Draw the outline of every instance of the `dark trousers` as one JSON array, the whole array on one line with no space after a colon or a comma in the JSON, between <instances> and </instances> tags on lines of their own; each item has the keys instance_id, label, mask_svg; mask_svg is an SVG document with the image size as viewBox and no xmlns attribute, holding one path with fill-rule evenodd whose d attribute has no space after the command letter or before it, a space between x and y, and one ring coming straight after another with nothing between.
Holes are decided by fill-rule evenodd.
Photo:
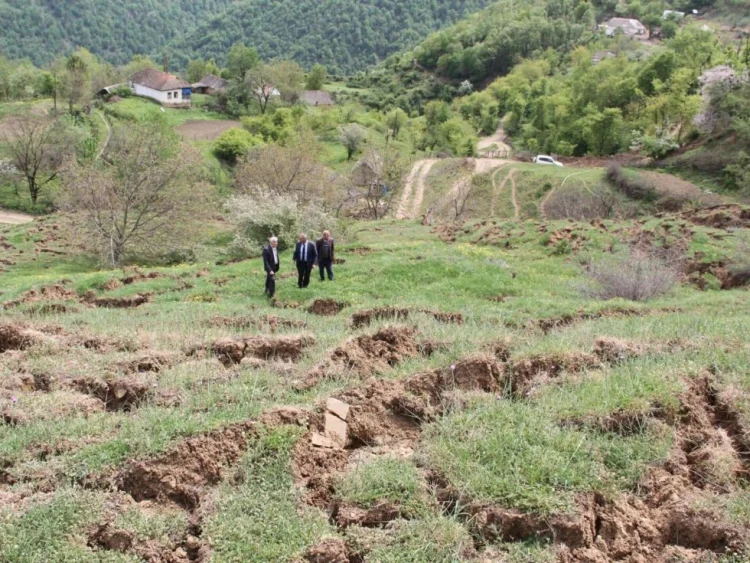
<instances>
[{"instance_id":1,"label":"dark trousers","mask_svg":"<svg viewBox=\"0 0 750 563\"><path fill-rule=\"evenodd\" d=\"M298 287L304 288L309 286L311 270L313 265L305 261L297 261L296 263L298 274Z\"/></svg>"},{"instance_id":2,"label":"dark trousers","mask_svg":"<svg viewBox=\"0 0 750 563\"><path fill-rule=\"evenodd\" d=\"M332 260L328 259L329 260L323 260L319 261L319 270L321 282L325 279L324 272L327 272L328 279L331 281L335 278L334 277L332 266Z\"/></svg>"},{"instance_id":3,"label":"dark trousers","mask_svg":"<svg viewBox=\"0 0 750 563\"><path fill-rule=\"evenodd\" d=\"M267 273L266 281L265 286L265 291L268 297L272 298L275 293L275 275L271 275L271 273Z\"/></svg>"}]
</instances>

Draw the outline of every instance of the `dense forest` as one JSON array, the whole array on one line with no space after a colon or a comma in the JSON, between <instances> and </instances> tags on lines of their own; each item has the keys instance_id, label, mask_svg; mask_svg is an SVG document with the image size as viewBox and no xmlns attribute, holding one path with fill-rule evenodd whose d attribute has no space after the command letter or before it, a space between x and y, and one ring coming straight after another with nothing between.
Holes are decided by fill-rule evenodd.
<instances>
[{"instance_id":1,"label":"dense forest","mask_svg":"<svg viewBox=\"0 0 750 563\"><path fill-rule=\"evenodd\" d=\"M0 0L0 19L2 26L0 37L0 53L11 59L29 58L37 65L44 65L58 55L66 55L80 46L114 64L124 64L136 54L162 54L162 48L172 39L182 37L201 21L231 4L231 0L119 0L115 2L103 2L95 0L67 0L63 2L56 0Z\"/></svg>"},{"instance_id":2,"label":"dense forest","mask_svg":"<svg viewBox=\"0 0 750 563\"><path fill-rule=\"evenodd\" d=\"M233 43L242 42L255 47L263 59L282 57L294 60L307 67L320 62L333 73L348 73L376 64L394 52L413 46L430 33L488 5L491 0L244 0L237 2L228 0L130 0L103 3L92 0L75 0L63 3L55 0L0 0L0 19L3 23L3 32L0 36L0 53L11 59L30 58L36 65L45 65L58 54L68 54L80 46L114 64L124 64L136 54L149 55L159 60L168 54L173 68L184 68L190 58L215 58L220 61Z\"/></svg>"},{"instance_id":3,"label":"dense forest","mask_svg":"<svg viewBox=\"0 0 750 563\"><path fill-rule=\"evenodd\" d=\"M491 3L486 0L251 0L232 4L229 8L200 25L194 32L174 42L172 52L182 62L199 57L221 59L233 42L242 41L256 48L263 59L281 57L292 59L306 67L319 63L325 65L332 73L349 73L378 63L394 52L413 46L431 32L453 23Z\"/></svg>"}]
</instances>

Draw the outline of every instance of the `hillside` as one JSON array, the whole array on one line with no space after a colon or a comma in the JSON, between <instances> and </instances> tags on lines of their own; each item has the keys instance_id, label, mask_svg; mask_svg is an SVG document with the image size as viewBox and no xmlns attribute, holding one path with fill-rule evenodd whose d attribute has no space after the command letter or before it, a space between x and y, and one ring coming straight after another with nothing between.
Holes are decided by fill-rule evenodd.
<instances>
[{"instance_id":1,"label":"hillside","mask_svg":"<svg viewBox=\"0 0 750 563\"><path fill-rule=\"evenodd\" d=\"M220 61L233 43L243 41L257 49L262 58L289 57L306 67L318 63L325 65L333 73L349 73L377 64L393 53L411 47L433 31L453 23L490 3L490 0L369 0L365 1L351 0L246 0L234 3L225 10L204 22L195 31L173 41L171 50L175 57L184 62L191 58L215 58Z\"/></svg>"},{"instance_id":2,"label":"hillside","mask_svg":"<svg viewBox=\"0 0 750 563\"><path fill-rule=\"evenodd\" d=\"M720 290L748 221L736 207L633 222L490 221L457 225L451 237L404 220L358 224L338 237L337 280L299 291L290 277L289 253L283 253L277 304L261 298L263 276L258 259L220 266L211 261L154 270L102 270L82 259L65 239L65 225L50 217L26 226L0 228L4 311L0 331L0 538L0 559L9 563L34 561L131 562L146 560L235 562L352 561L403 563L611 561L625 557L665 561L746 561L750 528L747 489L750 407L747 289ZM672 291L647 303L599 299L578 290L586 278L581 267L617 256L631 246L683 249L685 277Z\"/></svg>"},{"instance_id":3,"label":"hillside","mask_svg":"<svg viewBox=\"0 0 750 563\"><path fill-rule=\"evenodd\" d=\"M60 2L56 0L0 0L0 19L3 23L3 31L0 35L0 54L12 59L30 58L36 65L43 65L58 55L67 55L78 47L84 47L113 64L125 64L136 54L162 54L162 49L171 39L182 37L207 17L232 4L232 0L124 0L116 2L100 2L96 0L77 0L69 2Z\"/></svg>"},{"instance_id":4,"label":"hillside","mask_svg":"<svg viewBox=\"0 0 750 563\"><path fill-rule=\"evenodd\" d=\"M0 54L12 59L29 58L40 66L60 54L66 54L81 46L114 64L124 64L136 54L151 55L159 59L168 52L174 67L184 66L190 58L215 58L221 62L232 43L243 42L255 47L263 58L289 57L306 66L321 62L334 72L349 73L376 64L394 52L411 47L435 30L453 23L488 4L490 0L442 0L374 1L336 0L318 1L228 0L168 0L162 3L151 0L132 0L104 3L85 0L62 4L51 0L25 2L18 0L0 0L0 18L4 27L0 40Z\"/></svg>"}]
</instances>

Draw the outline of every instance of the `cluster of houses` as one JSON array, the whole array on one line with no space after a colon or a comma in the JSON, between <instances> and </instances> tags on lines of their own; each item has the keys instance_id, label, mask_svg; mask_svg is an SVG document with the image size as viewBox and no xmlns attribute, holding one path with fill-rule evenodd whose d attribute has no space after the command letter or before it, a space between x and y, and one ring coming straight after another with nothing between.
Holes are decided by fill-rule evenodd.
<instances>
[{"instance_id":1,"label":"cluster of houses","mask_svg":"<svg viewBox=\"0 0 750 563\"><path fill-rule=\"evenodd\" d=\"M203 77L198 83L191 84L169 73L149 68L138 72L131 77L127 83L104 88L100 91L100 95L112 94L118 89L124 86L129 87L134 94L152 99L164 106L174 108L190 108L192 102L191 98L193 93L200 94L219 95L225 92L229 85L228 81L220 77L210 74ZM301 92L296 99L301 103L313 106L330 106L336 104L330 92L319 90ZM273 88L270 92L270 98L276 98L282 96L277 89Z\"/></svg>"}]
</instances>

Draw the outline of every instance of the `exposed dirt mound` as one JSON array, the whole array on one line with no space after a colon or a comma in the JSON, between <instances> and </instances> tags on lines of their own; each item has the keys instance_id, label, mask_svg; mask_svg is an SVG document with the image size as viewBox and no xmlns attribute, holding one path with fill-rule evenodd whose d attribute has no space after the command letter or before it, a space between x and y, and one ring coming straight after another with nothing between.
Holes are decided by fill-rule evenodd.
<instances>
[{"instance_id":1,"label":"exposed dirt mound","mask_svg":"<svg viewBox=\"0 0 750 563\"><path fill-rule=\"evenodd\" d=\"M548 246L556 247L562 243L567 244L570 250L574 252L580 251L588 240L588 237L584 234L585 230L571 226L567 226L549 234L546 244Z\"/></svg>"},{"instance_id":2,"label":"exposed dirt mound","mask_svg":"<svg viewBox=\"0 0 750 563\"><path fill-rule=\"evenodd\" d=\"M22 304L31 303L42 301L66 300L77 299L79 295L73 290L68 288L61 284L54 284L45 286L40 289L32 289L26 292L17 299L4 303L4 308L9 309Z\"/></svg>"},{"instance_id":3,"label":"exposed dirt mound","mask_svg":"<svg viewBox=\"0 0 750 563\"><path fill-rule=\"evenodd\" d=\"M516 542L543 537L556 543L559 561L597 563L617 560L640 561L714 561L719 555L746 553L748 530L740 524L728 521L725 515L713 507L712 498L738 489L741 480L745 478L750 460L747 435L730 405L717 396L709 375L688 382L688 389L681 397L682 408L677 419L665 421L675 426L676 439L666 464L649 470L637 488L638 494L625 494L612 498L597 494L582 494L577 499L577 508L573 513L542 516L458 497L458 492L437 475L433 480L440 500L452 507L460 501L466 507L465 519L476 535L486 542ZM609 419L621 423L627 418L614 413ZM662 415L657 409L644 418ZM602 426L599 430L606 432L619 430Z\"/></svg>"},{"instance_id":4,"label":"exposed dirt mound","mask_svg":"<svg viewBox=\"0 0 750 563\"><path fill-rule=\"evenodd\" d=\"M351 248L345 251L346 253L355 254L353 255L363 256L368 255L375 252L375 250L369 247L354 247L356 248Z\"/></svg>"},{"instance_id":5,"label":"exposed dirt mound","mask_svg":"<svg viewBox=\"0 0 750 563\"><path fill-rule=\"evenodd\" d=\"M149 302L151 298L151 294L138 294L118 298L114 297L97 297L95 293L90 292L85 295L83 299L85 303L104 308L135 308Z\"/></svg>"},{"instance_id":6,"label":"exposed dirt mound","mask_svg":"<svg viewBox=\"0 0 750 563\"><path fill-rule=\"evenodd\" d=\"M308 307L307 311L312 314L323 316L335 316L348 305L347 303L333 300L331 299L317 299Z\"/></svg>"},{"instance_id":7,"label":"exposed dirt mound","mask_svg":"<svg viewBox=\"0 0 750 563\"><path fill-rule=\"evenodd\" d=\"M224 471L237 462L247 448L248 438L254 435L253 423L240 423L207 434L190 438L173 446L163 455L141 461L133 461L118 474L115 481L119 489L128 493L137 501L148 500L171 501L189 510L197 507L200 502L200 493L204 487L217 484L221 479Z\"/></svg>"},{"instance_id":8,"label":"exposed dirt mound","mask_svg":"<svg viewBox=\"0 0 750 563\"><path fill-rule=\"evenodd\" d=\"M595 341L592 353L603 362L610 363L616 363L640 356L648 352L649 347L642 343L630 340L626 340L609 337L598 337Z\"/></svg>"},{"instance_id":9,"label":"exposed dirt mound","mask_svg":"<svg viewBox=\"0 0 750 563\"><path fill-rule=\"evenodd\" d=\"M432 228L431 233L436 234L441 241L451 243L456 241L456 238L459 232L463 231L463 224L457 223L445 223Z\"/></svg>"},{"instance_id":10,"label":"exposed dirt mound","mask_svg":"<svg viewBox=\"0 0 750 563\"><path fill-rule=\"evenodd\" d=\"M153 372L157 373L176 364L180 360L176 354L166 353L151 353L133 359L120 362L114 366L119 370L130 373L140 373Z\"/></svg>"},{"instance_id":11,"label":"exposed dirt mound","mask_svg":"<svg viewBox=\"0 0 750 563\"><path fill-rule=\"evenodd\" d=\"M114 379L105 380L92 377L85 377L72 381L72 386L81 392L95 397L102 401L107 411L130 411L150 396L152 387L149 381L121 377Z\"/></svg>"},{"instance_id":12,"label":"exposed dirt mound","mask_svg":"<svg viewBox=\"0 0 750 563\"><path fill-rule=\"evenodd\" d=\"M266 360L274 359L294 362L300 359L306 348L315 344L315 339L310 336L301 336L256 337L242 338L224 338L216 341L210 345L210 350L225 367L240 363L243 358L250 357ZM198 351L193 349L192 353Z\"/></svg>"},{"instance_id":13,"label":"exposed dirt mound","mask_svg":"<svg viewBox=\"0 0 750 563\"><path fill-rule=\"evenodd\" d=\"M645 313L636 309L622 308L614 308L612 309L607 309L593 313L585 313L581 312L545 319L540 319L536 324L543 332L547 333L553 330L565 327L573 324L579 322L598 319L608 317L622 317L643 315Z\"/></svg>"},{"instance_id":14,"label":"exposed dirt mound","mask_svg":"<svg viewBox=\"0 0 750 563\"><path fill-rule=\"evenodd\" d=\"M324 540L308 549L304 555L304 560L310 563L350 563L349 549L343 540L334 538Z\"/></svg>"},{"instance_id":15,"label":"exposed dirt mound","mask_svg":"<svg viewBox=\"0 0 750 563\"><path fill-rule=\"evenodd\" d=\"M336 477L357 463L363 453L371 456L388 455L410 456L421 434L420 426L423 422L433 420L443 412L452 394L459 390L466 392L491 391L498 389L501 369L490 357L475 356L460 361L450 368L423 373L404 380L372 380L362 387L344 391L328 399L318 411L318 415L310 419L311 434L302 438L295 448L293 470L298 484L306 491L305 498L308 503L331 511L332 517L344 526L356 523L363 525L379 525L399 515L398 508L383 506L372 512L354 507L346 507L340 510L333 498L333 485Z\"/></svg>"},{"instance_id":16,"label":"exposed dirt mound","mask_svg":"<svg viewBox=\"0 0 750 563\"><path fill-rule=\"evenodd\" d=\"M352 315L351 323L353 328L359 328L363 326L369 326L373 320L402 320L408 318L409 313L409 309L403 308L387 307L383 307L356 312Z\"/></svg>"},{"instance_id":17,"label":"exposed dirt mound","mask_svg":"<svg viewBox=\"0 0 750 563\"><path fill-rule=\"evenodd\" d=\"M407 319L412 312L421 313L433 316L437 321L446 323L463 324L464 319L462 313L436 311L425 309L412 309L392 307L382 307L357 312L352 315L351 324L353 328L359 328L365 326L369 326L374 320L402 320Z\"/></svg>"},{"instance_id":18,"label":"exposed dirt mound","mask_svg":"<svg viewBox=\"0 0 750 563\"><path fill-rule=\"evenodd\" d=\"M511 393L516 396L525 396L531 394L536 388L550 380L556 378L564 371L576 373L588 368L598 367L599 363L596 357L589 354L578 352L567 352L563 353L555 353L532 356L514 361L510 372L511 376L509 383Z\"/></svg>"},{"instance_id":19,"label":"exposed dirt mound","mask_svg":"<svg viewBox=\"0 0 750 563\"><path fill-rule=\"evenodd\" d=\"M333 517L338 527L344 529L353 525L368 527L375 527L382 526L402 516L400 508L393 503L382 501L369 508L365 509L355 505L343 504L336 506Z\"/></svg>"},{"instance_id":20,"label":"exposed dirt mound","mask_svg":"<svg viewBox=\"0 0 750 563\"><path fill-rule=\"evenodd\" d=\"M333 351L327 359L308 374L304 381L298 382L297 387L300 391L314 386L322 379L338 377L348 373L352 373L361 378L385 371L405 359L419 355L419 350L415 337L415 330L409 327L389 326L383 328L373 335L362 335L349 340L344 344Z\"/></svg>"},{"instance_id":21,"label":"exposed dirt mound","mask_svg":"<svg viewBox=\"0 0 750 563\"><path fill-rule=\"evenodd\" d=\"M0 324L0 353L12 350L24 350L32 346L51 342L52 338L39 331L25 328L21 326L10 324Z\"/></svg>"},{"instance_id":22,"label":"exposed dirt mound","mask_svg":"<svg viewBox=\"0 0 750 563\"><path fill-rule=\"evenodd\" d=\"M42 304L34 305L23 311L24 314L32 317L35 316L44 316L71 313L75 313L79 311L78 307L57 303L46 303Z\"/></svg>"},{"instance_id":23,"label":"exposed dirt mound","mask_svg":"<svg viewBox=\"0 0 750 563\"><path fill-rule=\"evenodd\" d=\"M729 204L725 205L719 205L701 209L684 212L677 216L698 225L724 230L728 230L734 228L750 228L750 209L736 204Z\"/></svg>"},{"instance_id":24,"label":"exposed dirt mound","mask_svg":"<svg viewBox=\"0 0 750 563\"><path fill-rule=\"evenodd\" d=\"M119 281L124 285L129 285L135 283L156 279L160 278L165 277L163 273L153 272L145 273L137 269L133 273L128 275Z\"/></svg>"}]
</instances>

